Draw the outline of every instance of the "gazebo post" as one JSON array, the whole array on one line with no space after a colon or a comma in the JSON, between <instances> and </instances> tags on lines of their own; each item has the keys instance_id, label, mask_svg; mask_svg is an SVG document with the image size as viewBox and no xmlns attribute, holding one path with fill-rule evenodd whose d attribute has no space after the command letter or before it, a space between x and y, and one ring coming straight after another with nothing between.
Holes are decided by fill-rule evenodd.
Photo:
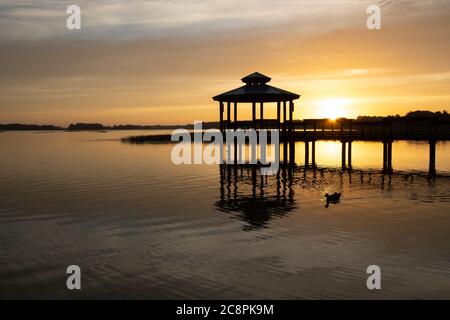
<instances>
[{"instance_id":1,"label":"gazebo post","mask_svg":"<svg viewBox=\"0 0 450 320\"><path fill-rule=\"evenodd\" d=\"M287 118L286 111L286 101L283 101L283 136L285 135L286 131Z\"/></svg>"},{"instance_id":2,"label":"gazebo post","mask_svg":"<svg viewBox=\"0 0 450 320\"><path fill-rule=\"evenodd\" d=\"M261 127L263 127L264 116L263 115L263 102L260 102L260 113Z\"/></svg>"},{"instance_id":3,"label":"gazebo post","mask_svg":"<svg viewBox=\"0 0 450 320\"><path fill-rule=\"evenodd\" d=\"M234 128L236 131L237 127L237 102L234 102Z\"/></svg>"},{"instance_id":4,"label":"gazebo post","mask_svg":"<svg viewBox=\"0 0 450 320\"><path fill-rule=\"evenodd\" d=\"M290 163L293 164L295 163L295 142L293 134L293 118L294 104L292 100L289 103L289 137L290 143L289 150L290 154L289 158Z\"/></svg>"},{"instance_id":5,"label":"gazebo post","mask_svg":"<svg viewBox=\"0 0 450 320\"><path fill-rule=\"evenodd\" d=\"M290 126L289 130L291 134L293 131L293 115L294 107L294 103L291 99L290 103L289 114L289 128Z\"/></svg>"},{"instance_id":6,"label":"gazebo post","mask_svg":"<svg viewBox=\"0 0 450 320\"><path fill-rule=\"evenodd\" d=\"M277 103L277 128L279 131L280 127L280 113L281 103L279 100Z\"/></svg>"},{"instance_id":7,"label":"gazebo post","mask_svg":"<svg viewBox=\"0 0 450 320\"><path fill-rule=\"evenodd\" d=\"M231 123L231 116L230 107L230 103L228 100L227 105L227 124L228 122L227 129Z\"/></svg>"},{"instance_id":8,"label":"gazebo post","mask_svg":"<svg viewBox=\"0 0 450 320\"><path fill-rule=\"evenodd\" d=\"M252 116L253 126L255 126L256 118L256 102L252 102Z\"/></svg>"},{"instance_id":9,"label":"gazebo post","mask_svg":"<svg viewBox=\"0 0 450 320\"><path fill-rule=\"evenodd\" d=\"M220 123L219 127L221 132L223 131L223 113L224 109L223 111L224 107L222 100L220 103Z\"/></svg>"}]
</instances>

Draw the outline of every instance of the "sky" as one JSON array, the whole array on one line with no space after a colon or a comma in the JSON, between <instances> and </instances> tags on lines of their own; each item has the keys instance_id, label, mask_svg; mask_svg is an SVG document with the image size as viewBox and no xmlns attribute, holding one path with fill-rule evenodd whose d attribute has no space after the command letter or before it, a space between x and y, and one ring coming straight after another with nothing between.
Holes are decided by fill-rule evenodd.
<instances>
[{"instance_id":1,"label":"sky","mask_svg":"<svg viewBox=\"0 0 450 320\"><path fill-rule=\"evenodd\" d=\"M105 124L183 124L195 121L217 121L219 107L211 97L242 85L239 79L248 74L257 71L272 77L271 85L300 94L301 98L296 101L294 119L346 116L403 114L412 110L450 110L450 1L446 0L278 0L130 0L126 1L108 0L93 1L87 0L1 0L0 5L0 123L28 123L66 125L77 122L99 122ZM73 3L81 8L81 30L67 30L66 25L66 8ZM368 30L366 9L372 3L381 7L381 30ZM250 118L250 106L241 106L238 117L244 119ZM274 116L276 107L268 106L265 116Z\"/></svg>"}]
</instances>

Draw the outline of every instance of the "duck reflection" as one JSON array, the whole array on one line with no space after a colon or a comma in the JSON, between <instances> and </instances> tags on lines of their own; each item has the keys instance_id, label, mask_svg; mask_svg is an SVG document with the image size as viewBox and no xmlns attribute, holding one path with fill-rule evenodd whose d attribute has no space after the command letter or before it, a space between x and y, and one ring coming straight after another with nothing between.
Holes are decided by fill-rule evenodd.
<instances>
[{"instance_id":1,"label":"duck reflection","mask_svg":"<svg viewBox=\"0 0 450 320\"><path fill-rule=\"evenodd\" d=\"M246 231L265 228L272 219L284 216L290 212L297 208L297 206L294 196L293 182L294 170L293 166L281 168L276 175L262 176L260 172L260 167L253 165L226 165L220 165L220 198L215 204L216 208L223 212L238 214L240 219L248 223L242 229Z\"/></svg>"}]
</instances>

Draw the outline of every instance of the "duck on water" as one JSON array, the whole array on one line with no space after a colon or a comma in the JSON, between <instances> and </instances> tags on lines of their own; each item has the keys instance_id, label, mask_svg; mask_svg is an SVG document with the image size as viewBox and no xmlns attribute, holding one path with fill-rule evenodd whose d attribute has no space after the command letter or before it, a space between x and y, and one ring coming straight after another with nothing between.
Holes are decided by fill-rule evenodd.
<instances>
[{"instance_id":1,"label":"duck on water","mask_svg":"<svg viewBox=\"0 0 450 320\"><path fill-rule=\"evenodd\" d=\"M339 203L342 193L333 192L335 193L331 194L326 193L325 196L326 200L326 204L325 207L328 208L330 203L336 204Z\"/></svg>"}]
</instances>

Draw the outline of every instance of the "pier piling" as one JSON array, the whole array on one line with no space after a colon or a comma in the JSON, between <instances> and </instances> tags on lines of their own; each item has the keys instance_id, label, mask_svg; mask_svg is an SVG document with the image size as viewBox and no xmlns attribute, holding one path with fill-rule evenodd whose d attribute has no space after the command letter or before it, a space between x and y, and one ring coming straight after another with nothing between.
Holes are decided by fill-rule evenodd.
<instances>
[{"instance_id":1,"label":"pier piling","mask_svg":"<svg viewBox=\"0 0 450 320\"><path fill-rule=\"evenodd\" d=\"M316 167L315 152L315 140L312 140L311 143L311 153L312 157L311 164L314 169Z\"/></svg>"},{"instance_id":2,"label":"pier piling","mask_svg":"<svg viewBox=\"0 0 450 320\"><path fill-rule=\"evenodd\" d=\"M346 167L346 145L345 141L341 141L342 147L342 168L345 169Z\"/></svg>"},{"instance_id":3,"label":"pier piling","mask_svg":"<svg viewBox=\"0 0 450 320\"><path fill-rule=\"evenodd\" d=\"M430 140L429 143L429 174L431 175L435 175L436 171L436 141L434 140Z\"/></svg>"},{"instance_id":4,"label":"pier piling","mask_svg":"<svg viewBox=\"0 0 450 320\"><path fill-rule=\"evenodd\" d=\"M352 141L348 141L348 166L350 170L352 167Z\"/></svg>"},{"instance_id":5,"label":"pier piling","mask_svg":"<svg viewBox=\"0 0 450 320\"><path fill-rule=\"evenodd\" d=\"M309 141L306 141L304 142L305 146L305 157L304 166L307 167L309 166Z\"/></svg>"}]
</instances>

